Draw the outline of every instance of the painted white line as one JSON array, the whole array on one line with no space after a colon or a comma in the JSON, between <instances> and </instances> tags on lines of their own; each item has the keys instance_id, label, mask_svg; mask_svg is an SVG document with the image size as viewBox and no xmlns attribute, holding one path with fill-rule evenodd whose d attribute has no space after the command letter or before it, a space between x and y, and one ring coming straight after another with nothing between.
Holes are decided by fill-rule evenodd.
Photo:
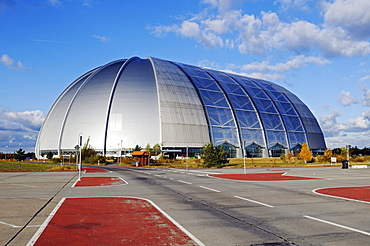
<instances>
[{"instance_id":1,"label":"painted white line","mask_svg":"<svg viewBox=\"0 0 370 246\"><path fill-rule=\"evenodd\" d=\"M56 213L65 200L67 198L62 198L60 202L57 205L46 219L43 224L42 224L38 230L31 239L26 246L33 246L34 244L38 239L42 233L45 229L48 224Z\"/></svg>"},{"instance_id":2,"label":"painted white line","mask_svg":"<svg viewBox=\"0 0 370 246\"><path fill-rule=\"evenodd\" d=\"M157 177L163 177L160 175L153 175Z\"/></svg>"},{"instance_id":3,"label":"painted white line","mask_svg":"<svg viewBox=\"0 0 370 246\"><path fill-rule=\"evenodd\" d=\"M179 182L187 184L192 184L192 183L180 180L176 180Z\"/></svg>"},{"instance_id":4,"label":"painted white line","mask_svg":"<svg viewBox=\"0 0 370 246\"><path fill-rule=\"evenodd\" d=\"M271 207L275 207L274 206L260 202L253 200L242 197L236 196L233 197L237 198L247 201L258 204L268 207L273 208Z\"/></svg>"},{"instance_id":5,"label":"painted white line","mask_svg":"<svg viewBox=\"0 0 370 246\"><path fill-rule=\"evenodd\" d=\"M169 178L171 180L175 180L173 178Z\"/></svg>"},{"instance_id":6,"label":"painted white line","mask_svg":"<svg viewBox=\"0 0 370 246\"><path fill-rule=\"evenodd\" d=\"M21 228L24 226L18 226L11 224L1 221L0 220L0 224L6 225L11 227L14 228ZM42 225L27 225L29 226L25 226L28 227L39 227Z\"/></svg>"},{"instance_id":7,"label":"painted white line","mask_svg":"<svg viewBox=\"0 0 370 246\"><path fill-rule=\"evenodd\" d=\"M210 188L203 186L198 186L200 187L204 189L205 189L216 192L221 192L221 191Z\"/></svg>"},{"instance_id":8,"label":"painted white line","mask_svg":"<svg viewBox=\"0 0 370 246\"><path fill-rule=\"evenodd\" d=\"M335 223L328 221L324 220L309 216L306 215L304 216L303 217L317 221L331 225L339 227L345 229L360 233L366 235L370 236L370 233L368 232L363 231L349 227Z\"/></svg>"},{"instance_id":9,"label":"painted white line","mask_svg":"<svg viewBox=\"0 0 370 246\"><path fill-rule=\"evenodd\" d=\"M75 187L77 183L79 180L78 178L73 185L70 187Z\"/></svg>"},{"instance_id":10,"label":"painted white line","mask_svg":"<svg viewBox=\"0 0 370 246\"><path fill-rule=\"evenodd\" d=\"M181 225L175 220L166 213L158 206L153 202L150 200L144 198L140 198L140 199L147 200L149 202L168 219L179 228L186 234L194 241L200 246L205 246L205 244L204 244L192 234Z\"/></svg>"},{"instance_id":11,"label":"painted white line","mask_svg":"<svg viewBox=\"0 0 370 246\"><path fill-rule=\"evenodd\" d=\"M21 186L28 187L37 188L37 186L28 185L22 184L13 184L11 185L17 186Z\"/></svg>"}]
</instances>

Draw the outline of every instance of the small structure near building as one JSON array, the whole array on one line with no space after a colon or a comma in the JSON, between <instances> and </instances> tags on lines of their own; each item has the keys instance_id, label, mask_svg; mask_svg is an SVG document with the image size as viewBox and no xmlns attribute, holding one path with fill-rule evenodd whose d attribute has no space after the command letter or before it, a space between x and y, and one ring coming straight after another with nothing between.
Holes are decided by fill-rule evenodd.
<instances>
[{"instance_id":1,"label":"small structure near building","mask_svg":"<svg viewBox=\"0 0 370 246\"><path fill-rule=\"evenodd\" d=\"M133 151L132 154L132 156L136 161L139 166L149 165L149 161L150 157L149 153L146 151Z\"/></svg>"}]
</instances>

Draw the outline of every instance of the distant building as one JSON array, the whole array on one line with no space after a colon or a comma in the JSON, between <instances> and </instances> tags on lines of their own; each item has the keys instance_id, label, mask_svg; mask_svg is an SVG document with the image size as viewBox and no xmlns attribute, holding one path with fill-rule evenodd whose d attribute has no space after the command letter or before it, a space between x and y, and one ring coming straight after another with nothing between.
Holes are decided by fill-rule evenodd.
<instances>
[{"instance_id":1,"label":"distant building","mask_svg":"<svg viewBox=\"0 0 370 246\"><path fill-rule=\"evenodd\" d=\"M84 143L89 137L91 146L101 154L121 156L128 153L137 145L144 147L160 144L166 155L175 156L184 155L197 156L201 147L210 141L216 145L223 145L228 152L229 157L242 157L244 148L246 156L257 157L279 156L284 153L298 149L306 141L314 154L323 151L326 147L322 131L316 119L306 105L296 96L284 88L271 82L223 72L150 57L143 59L133 57L129 59L118 60L96 68L86 73L69 85L56 101L50 110L40 131L35 150L37 155L51 151L56 154L75 153L75 146L79 144L80 135Z\"/></svg>"}]
</instances>

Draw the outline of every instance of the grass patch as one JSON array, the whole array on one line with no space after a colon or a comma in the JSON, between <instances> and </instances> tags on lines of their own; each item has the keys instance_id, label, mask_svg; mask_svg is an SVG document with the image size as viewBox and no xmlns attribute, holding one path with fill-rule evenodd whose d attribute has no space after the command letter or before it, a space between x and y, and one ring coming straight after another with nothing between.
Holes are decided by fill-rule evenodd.
<instances>
[{"instance_id":1,"label":"grass patch","mask_svg":"<svg viewBox=\"0 0 370 246\"><path fill-rule=\"evenodd\" d=\"M53 171L75 171L77 170L75 166L58 165L44 164L33 163L19 162L0 162L0 172L32 172Z\"/></svg>"}]
</instances>

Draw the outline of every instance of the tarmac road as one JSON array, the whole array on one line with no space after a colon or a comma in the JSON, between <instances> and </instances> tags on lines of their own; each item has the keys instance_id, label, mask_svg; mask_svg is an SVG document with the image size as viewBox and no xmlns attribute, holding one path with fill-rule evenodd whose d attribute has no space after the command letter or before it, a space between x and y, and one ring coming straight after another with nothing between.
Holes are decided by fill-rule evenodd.
<instances>
[{"instance_id":1,"label":"tarmac road","mask_svg":"<svg viewBox=\"0 0 370 246\"><path fill-rule=\"evenodd\" d=\"M106 176L119 177L126 181L127 185L114 187L76 188L71 187L77 178L77 173L0 173L0 245L25 245L31 238L62 197L111 196L125 196L149 199L185 228L205 245L368 245L370 241L370 222L368 218L369 203L323 196L313 193L312 190L319 188L365 186L369 185L370 169L343 169L339 167L321 168L294 168L289 170L287 175L320 178L324 179L281 181L255 181L245 182L207 177L207 173L243 173L242 169L183 170L175 169L155 169L112 167L106 166L113 173L99 174L84 174L82 178L86 176ZM248 173L276 172L273 169L247 169Z\"/></svg>"}]
</instances>

